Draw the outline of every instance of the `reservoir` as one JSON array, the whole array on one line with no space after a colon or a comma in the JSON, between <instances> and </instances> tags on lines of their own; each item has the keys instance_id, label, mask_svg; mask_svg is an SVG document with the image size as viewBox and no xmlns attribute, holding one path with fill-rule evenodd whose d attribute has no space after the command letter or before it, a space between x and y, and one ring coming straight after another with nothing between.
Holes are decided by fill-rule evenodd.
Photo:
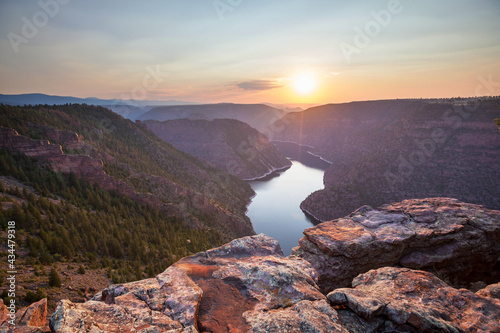
<instances>
[{"instance_id":1,"label":"reservoir","mask_svg":"<svg viewBox=\"0 0 500 333\"><path fill-rule=\"evenodd\" d=\"M311 227L319 222L304 214L300 208L300 204L310 193L324 188L323 181L323 175L329 164L319 158L307 153L307 148L296 144L273 142L292 162L292 166L288 170L278 171L263 179L248 182L256 194L248 208L247 216L251 219L256 234L263 233L279 241L285 255L289 255L292 248L298 245L298 239L303 237L303 230Z\"/></svg>"}]
</instances>

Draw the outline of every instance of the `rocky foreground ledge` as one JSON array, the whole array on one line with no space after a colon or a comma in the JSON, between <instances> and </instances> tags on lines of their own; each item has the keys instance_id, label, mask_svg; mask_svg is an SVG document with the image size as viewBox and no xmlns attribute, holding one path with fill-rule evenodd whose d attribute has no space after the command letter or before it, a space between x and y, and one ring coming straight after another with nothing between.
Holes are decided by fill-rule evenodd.
<instances>
[{"instance_id":1,"label":"rocky foreground ledge","mask_svg":"<svg viewBox=\"0 0 500 333\"><path fill-rule=\"evenodd\" d=\"M431 198L429 199L415 199L384 205L376 209L366 206L360 208L349 216L324 223L304 231L305 236L299 240L299 246L293 249L292 254L301 257L313 265L320 275L320 287L326 293L338 288L350 286L353 278L372 269L388 266L398 266L434 272L456 286L470 286L471 282L482 281L492 283L500 281L500 211L487 209L482 206L464 203L452 198Z\"/></svg>"},{"instance_id":2,"label":"rocky foreground ledge","mask_svg":"<svg viewBox=\"0 0 500 333\"><path fill-rule=\"evenodd\" d=\"M410 200L373 209L365 207L346 218L323 224L305 231L306 236L293 252L299 255L284 256L277 241L263 234L235 240L223 246L182 259L154 278L108 287L86 303L60 302L50 320L50 329L55 332L218 332L464 332L500 332L500 284L492 284L474 293L470 290L454 288L429 272L401 266L439 267L471 279L478 268L489 267L498 273L500 229L500 212L443 198ZM37 332L30 322L43 327L44 323L25 317L26 326L17 328L19 332ZM339 285L330 292L327 286Z\"/></svg>"}]
</instances>

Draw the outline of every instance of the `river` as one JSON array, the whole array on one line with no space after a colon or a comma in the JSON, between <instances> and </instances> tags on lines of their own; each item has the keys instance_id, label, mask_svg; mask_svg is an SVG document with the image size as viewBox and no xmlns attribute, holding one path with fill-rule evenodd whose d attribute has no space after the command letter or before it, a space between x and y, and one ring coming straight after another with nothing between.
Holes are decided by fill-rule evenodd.
<instances>
[{"instance_id":1,"label":"river","mask_svg":"<svg viewBox=\"0 0 500 333\"><path fill-rule=\"evenodd\" d=\"M251 219L255 232L263 233L278 240L285 255L289 255L293 247L298 246L298 239L303 236L303 230L313 226L319 222L303 213L299 205L310 193L323 188L323 175L329 164L319 158L307 153L307 148L288 143L272 142L292 161L292 165L288 170L278 171L267 177L262 179L248 182L256 194L248 208L247 216Z\"/></svg>"}]
</instances>

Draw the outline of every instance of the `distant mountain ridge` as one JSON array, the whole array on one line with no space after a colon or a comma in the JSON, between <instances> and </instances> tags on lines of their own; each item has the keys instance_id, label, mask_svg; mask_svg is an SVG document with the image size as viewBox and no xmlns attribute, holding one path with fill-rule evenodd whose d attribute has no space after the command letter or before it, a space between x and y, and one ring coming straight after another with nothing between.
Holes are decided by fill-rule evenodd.
<instances>
[{"instance_id":1,"label":"distant mountain ridge","mask_svg":"<svg viewBox=\"0 0 500 333\"><path fill-rule=\"evenodd\" d=\"M231 119L199 120L180 119L161 122L149 120L143 122L146 126L158 136L178 149L190 154L204 159L229 173L245 180L261 178L277 170L283 169L291 166L291 162L273 145L269 141L267 137L247 124L237 120Z\"/></svg>"},{"instance_id":2,"label":"distant mountain ridge","mask_svg":"<svg viewBox=\"0 0 500 333\"><path fill-rule=\"evenodd\" d=\"M196 104L190 102L170 100L169 101L147 100L131 100L109 99L102 99L93 97L85 98L81 98L69 96L57 96L38 93L34 93L32 94L24 94L10 95L0 94L0 104L15 105L21 106L26 105L53 105L76 104L83 104L101 106L107 107L116 113L128 119L134 120L142 114L148 111L155 106L160 105L185 105Z\"/></svg>"},{"instance_id":3,"label":"distant mountain ridge","mask_svg":"<svg viewBox=\"0 0 500 333\"><path fill-rule=\"evenodd\" d=\"M0 94L0 103L11 105L29 105L46 104L50 105L71 104L85 104L102 106L111 105L126 105L140 107L162 105L181 105L196 104L191 102L170 100L166 101L152 100L132 100L110 99L102 99L93 97L85 98L81 98L69 96L60 96L37 93L33 93L31 94L16 94L14 95Z\"/></svg>"},{"instance_id":4,"label":"distant mountain ridge","mask_svg":"<svg viewBox=\"0 0 500 333\"><path fill-rule=\"evenodd\" d=\"M152 120L161 121L181 119L202 120L227 119L235 119L246 123L257 130L261 131L274 122L278 120L286 114L286 111L262 104L243 104L221 103L219 104L185 105L171 106L162 106L153 108L149 111L139 116L137 120Z\"/></svg>"}]
</instances>

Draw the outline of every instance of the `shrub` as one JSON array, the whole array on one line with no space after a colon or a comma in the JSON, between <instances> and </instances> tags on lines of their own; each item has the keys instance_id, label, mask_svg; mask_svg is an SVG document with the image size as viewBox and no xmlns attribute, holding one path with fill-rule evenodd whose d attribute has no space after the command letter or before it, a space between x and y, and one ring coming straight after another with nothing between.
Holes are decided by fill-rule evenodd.
<instances>
[{"instance_id":1,"label":"shrub","mask_svg":"<svg viewBox=\"0 0 500 333\"><path fill-rule=\"evenodd\" d=\"M83 274L81 275L85 274L86 270L85 272L85 269L83 265L80 265L77 271L78 274Z\"/></svg>"},{"instance_id":2,"label":"shrub","mask_svg":"<svg viewBox=\"0 0 500 333\"><path fill-rule=\"evenodd\" d=\"M33 303L38 301L42 299L47 297L43 290L39 289L37 289L36 293L31 292L33 291L28 291L25 297L25 301L29 303Z\"/></svg>"},{"instance_id":3,"label":"shrub","mask_svg":"<svg viewBox=\"0 0 500 333\"><path fill-rule=\"evenodd\" d=\"M50 272L49 279L49 285L52 287L61 287L61 279L55 268L52 268Z\"/></svg>"}]
</instances>

